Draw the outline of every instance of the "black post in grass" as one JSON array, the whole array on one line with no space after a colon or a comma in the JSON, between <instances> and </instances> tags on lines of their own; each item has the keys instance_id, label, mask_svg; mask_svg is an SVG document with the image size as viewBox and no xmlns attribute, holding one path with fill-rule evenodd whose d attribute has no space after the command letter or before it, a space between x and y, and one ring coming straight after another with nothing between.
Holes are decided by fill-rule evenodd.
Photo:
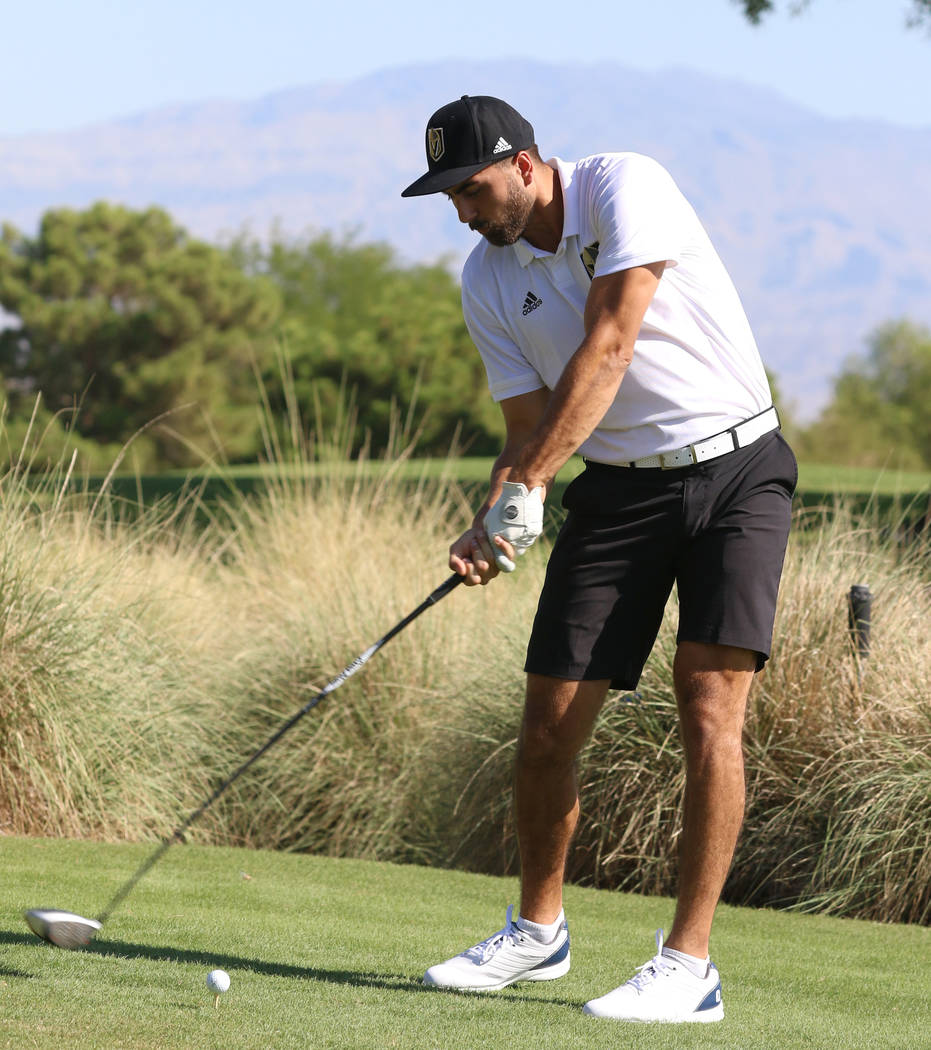
<instances>
[{"instance_id":1,"label":"black post in grass","mask_svg":"<svg viewBox=\"0 0 931 1050\"><path fill-rule=\"evenodd\" d=\"M872 596L869 586L864 584L851 585L848 596L848 621L851 638L856 647L856 651L861 662L865 661L869 654L870 648L871 613Z\"/></svg>"}]
</instances>

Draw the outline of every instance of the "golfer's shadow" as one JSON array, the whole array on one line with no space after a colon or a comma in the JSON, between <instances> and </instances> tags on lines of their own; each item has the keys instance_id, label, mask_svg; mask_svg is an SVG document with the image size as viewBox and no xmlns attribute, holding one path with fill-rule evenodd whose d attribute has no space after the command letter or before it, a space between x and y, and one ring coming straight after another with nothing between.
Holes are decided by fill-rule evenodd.
<instances>
[{"instance_id":1,"label":"golfer's shadow","mask_svg":"<svg viewBox=\"0 0 931 1050\"><path fill-rule=\"evenodd\" d=\"M456 996L463 993L447 992L424 986L419 978L401 974L375 973L307 967L212 952L107 940L97 937L85 947L77 950L83 953L108 957L143 958L158 962L189 963L212 969L240 970L271 976L287 977L327 983L438 995ZM0 930L0 944L35 947L43 943L31 935ZM576 1008L581 1004L577 1001L535 994L534 999ZM495 998L525 997L525 990L511 988L495 993ZM63 951L50 945L46 945L49 951ZM541 990L539 984L535 984L535 991Z\"/></svg>"}]
</instances>

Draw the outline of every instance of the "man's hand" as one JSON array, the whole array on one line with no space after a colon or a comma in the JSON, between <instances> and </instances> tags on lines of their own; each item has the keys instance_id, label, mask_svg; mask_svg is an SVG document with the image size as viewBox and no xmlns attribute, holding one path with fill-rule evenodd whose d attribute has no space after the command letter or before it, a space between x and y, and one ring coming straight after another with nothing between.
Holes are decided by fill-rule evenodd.
<instances>
[{"instance_id":1,"label":"man's hand","mask_svg":"<svg viewBox=\"0 0 931 1050\"><path fill-rule=\"evenodd\" d=\"M499 538L491 542L482 526L478 525L469 529L450 546L449 567L462 576L466 586L485 585L500 573L496 563L496 554L508 558L514 557L514 549L505 541Z\"/></svg>"},{"instance_id":2,"label":"man's hand","mask_svg":"<svg viewBox=\"0 0 931 1050\"><path fill-rule=\"evenodd\" d=\"M541 485L529 491L523 483L504 482L499 498L486 514L484 520L485 532L495 546L492 552L499 569L508 572L515 571L515 563L495 540L498 539L508 542L517 556L523 555L543 532L543 504L544 490Z\"/></svg>"}]
</instances>

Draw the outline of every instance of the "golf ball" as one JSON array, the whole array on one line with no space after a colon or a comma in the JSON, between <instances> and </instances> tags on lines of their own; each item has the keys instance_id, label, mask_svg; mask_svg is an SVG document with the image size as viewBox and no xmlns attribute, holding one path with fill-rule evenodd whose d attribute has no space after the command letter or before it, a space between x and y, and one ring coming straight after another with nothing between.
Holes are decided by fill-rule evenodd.
<instances>
[{"instance_id":1,"label":"golf ball","mask_svg":"<svg viewBox=\"0 0 931 1050\"><path fill-rule=\"evenodd\" d=\"M218 994L226 992L230 986L230 977L223 969L216 969L208 973L206 980L207 985L210 990Z\"/></svg>"}]
</instances>

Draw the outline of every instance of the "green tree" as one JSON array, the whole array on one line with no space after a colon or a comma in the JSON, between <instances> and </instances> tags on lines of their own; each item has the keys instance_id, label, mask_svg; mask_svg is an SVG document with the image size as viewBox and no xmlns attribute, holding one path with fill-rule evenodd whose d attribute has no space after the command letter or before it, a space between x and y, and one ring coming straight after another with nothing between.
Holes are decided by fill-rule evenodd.
<instances>
[{"instance_id":1,"label":"green tree","mask_svg":"<svg viewBox=\"0 0 931 1050\"><path fill-rule=\"evenodd\" d=\"M253 361L271 357L273 331L280 313L280 296L271 282L246 275L227 251L191 238L158 207L139 212L100 202L85 211L58 209L46 212L34 240L6 224L0 236L0 305L15 321L0 333L0 365L12 404L40 393L53 413L75 407L74 428L84 437L102 443L124 442L139 429L168 414L150 433L160 463L195 464L219 444L230 459L252 457L259 443Z\"/></svg>"},{"instance_id":2,"label":"green tree","mask_svg":"<svg viewBox=\"0 0 931 1050\"><path fill-rule=\"evenodd\" d=\"M391 248L383 244L356 244L351 237L339 241L327 234L313 239L287 240L277 234L269 246L241 241L237 248L244 268L272 279L280 290L285 310L280 330L291 373L293 392L304 416L327 429L344 411L350 394L358 412L354 445L368 439L377 453L387 446L396 416L411 411L421 433L416 447L422 452L444 455L457 431L465 448L474 453L498 452L503 431L500 413L488 395L484 369L463 323L458 283L442 265L404 267L398 263ZM281 377L270 369L264 377L275 409L286 403Z\"/></svg>"},{"instance_id":3,"label":"green tree","mask_svg":"<svg viewBox=\"0 0 931 1050\"><path fill-rule=\"evenodd\" d=\"M746 18L753 24L759 24L765 16L775 11L776 7L774 0L733 0L741 7ZM911 0L911 7L907 15L907 24L912 27L925 26L931 26L931 0ZM812 0L794 0L789 6L791 13L796 14L809 5Z\"/></svg>"},{"instance_id":4,"label":"green tree","mask_svg":"<svg viewBox=\"0 0 931 1050\"><path fill-rule=\"evenodd\" d=\"M767 368L765 370L771 393L773 403L778 412L783 431L790 437L794 434L797 428L795 417L795 410L793 405L785 396L778 377Z\"/></svg>"},{"instance_id":5,"label":"green tree","mask_svg":"<svg viewBox=\"0 0 931 1050\"><path fill-rule=\"evenodd\" d=\"M867 355L849 359L835 382L833 399L816 423L805 431L801 440L801 452L807 457L831 462L873 466L892 466L904 468L931 468L931 347L931 330L904 320L882 325L871 337Z\"/></svg>"}]
</instances>

